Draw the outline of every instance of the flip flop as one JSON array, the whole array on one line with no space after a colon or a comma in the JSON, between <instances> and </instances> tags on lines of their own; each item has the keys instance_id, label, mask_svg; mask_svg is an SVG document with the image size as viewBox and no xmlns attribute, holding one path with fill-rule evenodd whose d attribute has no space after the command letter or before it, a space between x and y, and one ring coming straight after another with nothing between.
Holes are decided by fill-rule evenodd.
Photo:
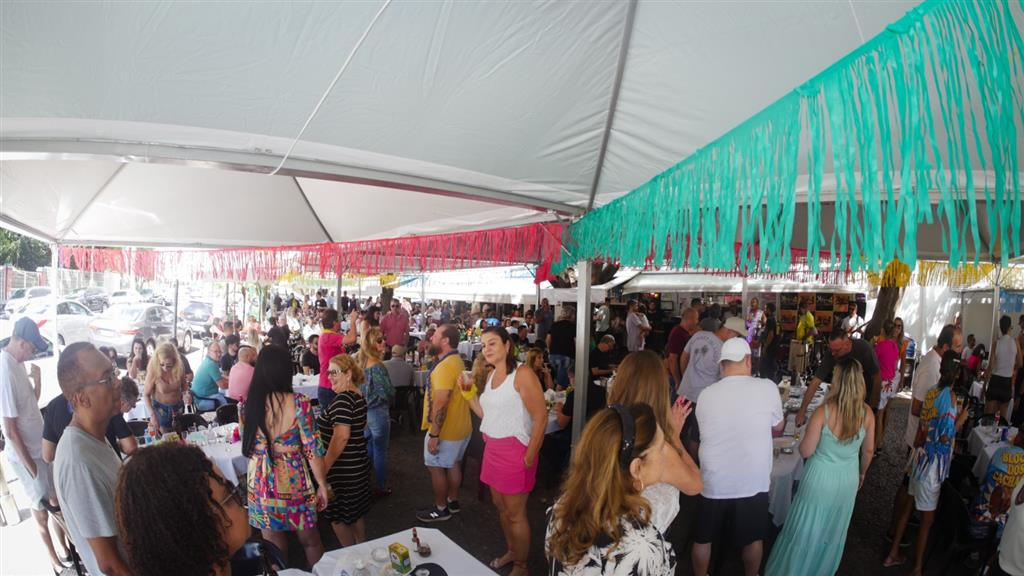
<instances>
[{"instance_id":1,"label":"flip flop","mask_svg":"<svg viewBox=\"0 0 1024 576\"><path fill-rule=\"evenodd\" d=\"M903 565L907 561L905 557L894 559L894 560L887 557L883 563L883 567L887 568L899 566Z\"/></svg>"},{"instance_id":2,"label":"flip flop","mask_svg":"<svg viewBox=\"0 0 1024 576\"><path fill-rule=\"evenodd\" d=\"M488 566L494 570L499 570L515 562L507 555L505 556L493 559ZM502 563L502 559L507 557L509 558Z\"/></svg>"}]
</instances>

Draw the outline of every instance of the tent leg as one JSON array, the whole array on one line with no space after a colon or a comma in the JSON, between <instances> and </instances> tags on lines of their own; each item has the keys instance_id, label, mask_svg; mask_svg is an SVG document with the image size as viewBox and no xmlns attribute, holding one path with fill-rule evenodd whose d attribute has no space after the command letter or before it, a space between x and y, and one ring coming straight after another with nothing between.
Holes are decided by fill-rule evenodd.
<instances>
[{"instance_id":1,"label":"tent leg","mask_svg":"<svg viewBox=\"0 0 1024 576\"><path fill-rule=\"evenodd\" d=\"M576 314L576 352L575 367L574 402L572 420L572 443L574 447L579 441L585 424L588 386L591 379L589 368L590 336L592 315L590 298L591 278L589 272L591 268L589 259L577 262L577 278L578 290Z\"/></svg>"},{"instance_id":2,"label":"tent leg","mask_svg":"<svg viewBox=\"0 0 1024 576\"><path fill-rule=\"evenodd\" d=\"M341 300L343 281L343 274L339 271L337 275L336 283L336 287L333 307L338 310L339 314L344 315L345 311L339 309Z\"/></svg>"},{"instance_id":3,"label":"tent leg","mask_svg":"<svg viewBox=\"0 0 1024 576\"><path fill-rule=\"evenodd\" d=\"M175 280L174 297L174 313L173 328L172 330L175 338L177 338L178 332L179 310L179 281ZM179 341L179 347L184 345L183 341ZM189 349L186 353L191 351Z\"/></svg>"},{"instance_id":4,"label":"tent leg","mask_svg":"<svg viewBox=\"0 0 1024 576\"><path fill-rule=\"evenodd\" d=\"M59 330L57 309L60 298L61 286L59 274L59 263L58 258L59 248L60 244L56 242L50 245L51 253L51 260L52 278L50 281L52 286L51 295L53 302L51 310L53 318L49 319L53 322L55 340L51 343L53 348L54 356L59 355L58 345L59 335Z\"/></svg>"}]
</instances>

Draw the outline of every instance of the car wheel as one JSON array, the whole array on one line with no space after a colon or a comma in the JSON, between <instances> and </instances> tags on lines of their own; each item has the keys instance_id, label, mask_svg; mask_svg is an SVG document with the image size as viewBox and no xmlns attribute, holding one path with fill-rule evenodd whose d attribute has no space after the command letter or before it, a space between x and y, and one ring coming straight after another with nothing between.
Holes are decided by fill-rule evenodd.
<instances>
[{"instance_id":1,"label":"car wheel","mask_svg":"<svg viewBox=\"0 0 1024 576\"><path fill-rule=\"evenodd\" d=\"M155 354L155 350L156 346L155 341L151 339L146 342L147 353L151 358Z\"/></svg>"},{"instance_id":2,"label":"car wheel","mask_svg":"<svg viewBox=\"0 0 1024 576\"><path fill-rule=\"evenodd\" d=\"M187 331L183 338L183 348L187 354L188 353L191 352L192 348L193 341L191 332Z\"/></svg>"}]
</instances>

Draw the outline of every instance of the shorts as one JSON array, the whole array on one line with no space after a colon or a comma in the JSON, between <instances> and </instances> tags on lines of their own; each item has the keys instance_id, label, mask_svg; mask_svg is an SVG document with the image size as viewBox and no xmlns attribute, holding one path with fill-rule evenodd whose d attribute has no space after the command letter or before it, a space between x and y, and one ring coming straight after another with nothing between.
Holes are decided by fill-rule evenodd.
<instances>
[{"instance_id":1,"label":"shorts","mask_svg":"<svg viewBox=\"0 0 1024 576\"><path fill-rule=\"evenodd\" d=\"M34 479L27 469L18 458L8 455L7 459L18 479L23 484L31 510L44 510L43 501L49 502L51 498L56 496L51 464L39 459L34 459L37 473Z\"/></svg>"},{"instance_id":2,"label":"shorts","mask_svg":"<svg viewBox=\"0 0 1024 576\"><path fill-rule=\"evenodd\" d=\"M985 397L986 401L992 401L1001 403L1005 403L1009 402L1012 396L1012 383L1010 377L992 375L985 393Z\"/></svg>"},{"instance_id":3,"label":"shorts","mask_svg":"<svg viewBox=\"0 0 1024 576\"><path fill-rule=\"evenodd\" d=\"M894 376L891 380L882 380L881 385L880 398L877 407L878 410L883 410L885 409L890 398L896 395L898 377Z\"/></svg>"},{"instance_id":4,"label":"shorts","mask_svg":"<svg viewBox=\"0 0 1024 576\"><path fill-rule=\"evenodd\" d=\"M153 410L156 416L161 429L171 429L174 415L180 416L185 413L185 406L182 401L174 405L168 405L152 400Z\"/></svg>"},{"instance_id":5,"label":"shorts","mask_svg":"<svg viewBox=\"0 0 1024 576\"><path fill-rule=\"evenodd\" d=\"M712 499L699 495L693 537L696 544L707 544L716 541L725 542L724 538L733 545L742 547L757 541L764 540L768 534L770 521L768 492L762 492L749 497L732 499Z\"/></svg>"},{"instance_id":6,"label":"shorts","mask_svg":"<svg viewBox=\"0 0 1024 576\"><path fill-rule=\"evenodd\" d=\"M428 449L429 434L424 436L424 461L426 466L449 469L455 467L462 461L467 447L471 439L471 435L461 440L453 441L439 440L439 450L437 454L431 454Z\"/></svg>"},{"instance_id":7,"label":"shorts","mask_svg":"<svg viewBox=\"0 0 1024 576\"><path fill-rule=\"evenodd\" d=\"M536 482L537 464L536 459L530 468L526 468L523 461L528 447L515 437L493 438L484 435L485 445L480 476L480 481L488 485L494 490L502 494L520 494L532 492Z\"/></svg>"},{"instance_id":8,"label":"shorts","mask_svg":"<svg viewBox=\"0 0 1024 576\"><path fill-rule=\"evenodd\" d=\"M911 475L908 488L908 494L914 498L915 508L921 512L936 511L942 482L939 478L938 463L931 463L918 478L913 472Z\"/></svg>"},{"instance_id":9,"label":"shorts","mask_svg":"<svg viewBox=\"0 0 1024 576\"><path fill-rule=\"evenodd\" d=\"M800 374L806 370L807 366L807 346L803 341L792 339L790 343L788 365L789 370L795 375Z\"/></svg>"}]
</instances>

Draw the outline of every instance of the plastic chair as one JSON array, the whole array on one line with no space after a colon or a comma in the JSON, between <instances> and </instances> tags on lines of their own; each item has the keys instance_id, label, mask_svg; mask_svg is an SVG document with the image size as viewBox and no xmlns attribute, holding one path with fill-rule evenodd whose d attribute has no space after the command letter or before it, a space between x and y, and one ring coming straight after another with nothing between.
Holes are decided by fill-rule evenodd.
<instances>
[{"instance_id":1,"label":"plastic chair","mask_svg":"<svg viewBox=\"0 0 1024 576\"><path fill-rule=\"evenodd\" d=\"M47 499L43 497L40 502L44 510L46 510L54 521L68 537L68 549L73 568L78 576L86 576L86 570L78 553L73 542L71 540L67 525L59 506L51 505Z\"/></svg>"},{"instance_id":2,"label":"plastic chair","mask_svg":"<svg viewBox=\"0 0 1024 576\"><path fill-rule=\"evenodd\" d=\"M288 569L285 556L280 549L270 542L264 540L260 537L254 536L247 541L245 545L237 551L230 561L233 576L258 576L271 575L276 576L278 570Z\"/></svg>"},{"instance_id":3,"label":"plastic chair","mask_svg":"<svg viewBox=\"0 0 1024 576\"><path fill-rule=\"evenodd\" d=\"M986 552L991 549L993 537L979 540L972 538L969 532L969 516L967 504L951 483L947 481L941 487L937 513L930 537L930 544L925 563L925 572L934 572L929 569L934 559L935 566L941 565L942 569L933 573L947 574L952 573L955 567L963 567L972 551L984 558Z\"/></svg>"},{"instance_id":4,"label":"plastic chair","mask_svg":"<svg viewBox=\"0 0 1024 576\"><path fill-rule=\"evenodd\" d=\"M237 423L239 420L238 404L227 404L217 408L215 421L217 425L222 425L230 423Z\"/></svg>"},{"instance_id":5,"label":"plastic chair","mask_svg":"<svg viewBox=\"0 0 1024 576\"><path fill-rule=\"evenodd\" d=\"M177 419L178 425L181 430L187 431L193 426L198 429L208 427L209 423L199 414L180 414Z\"/></svg>"},{"instance_id":6,"label":"plastic chair","mask_svg":"<svg viewBox=\"0 0 1024 576\"><path fill-rule=\"evenodd\" d=\"M149 422L145 420L130 420L126 422L134 437L139 437L144 436L148 428Z\"/></svg>"}]
</instances>

